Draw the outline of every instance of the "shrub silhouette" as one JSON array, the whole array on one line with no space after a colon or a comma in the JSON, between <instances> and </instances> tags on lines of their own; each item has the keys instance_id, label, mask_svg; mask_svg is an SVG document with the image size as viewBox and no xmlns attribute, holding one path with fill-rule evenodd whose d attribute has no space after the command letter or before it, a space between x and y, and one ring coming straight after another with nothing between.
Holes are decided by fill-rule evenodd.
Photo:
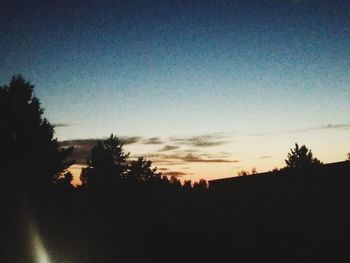
<instances>
[{"instance_id":1,"label":"shrub silhouette","mask_svg":"<svg viewBox=\"0 0 350 263\"><path fill-rule=\"evenodd\" d=\"M286 165L287 168L298 169L302 169L316 167L322 165L322 162L313 156L312 151L308 149L305 145L300 146L296 143L295 142L295 147L294 149L290 149L290 153L288 153L287 158L285 161Z\"/></svg>"}]
</instances>

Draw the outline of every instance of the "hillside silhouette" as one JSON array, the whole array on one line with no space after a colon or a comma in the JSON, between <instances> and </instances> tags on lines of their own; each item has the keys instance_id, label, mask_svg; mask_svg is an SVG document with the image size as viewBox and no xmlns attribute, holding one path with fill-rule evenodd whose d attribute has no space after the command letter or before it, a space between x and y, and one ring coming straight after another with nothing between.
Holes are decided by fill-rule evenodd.
<instances>
[{"instance_id":1,"label":"hillside silhouette","mask_svg":"<svg viewBox=\"0 0 350 263\"><path fill-rule=\"evenodd\" d=\"M2 213L1 226L3 231L0 258L1 262L186 262L348 262L350 258L348 252L350 188L350 161L331 164L322 164L305 145L296 144L287 156L285 168L261 174L255 172L251 175L207 182L203 180L193 183L189 181L182 183L174 176L169 178L152 167L152 162L142 157L131 159L129 153L125 153L120 139L112 134L105 140L97 141L93 147L81 175L82 185L75 188L71 185L72 175L65 169L74 162L70 156L74 149L60 145L54 137L54 128L44 116L39 100L33 94L33 85L16 75L8 86L0 87L2 171L1 175Z\"/></svg>"}]
</instances>

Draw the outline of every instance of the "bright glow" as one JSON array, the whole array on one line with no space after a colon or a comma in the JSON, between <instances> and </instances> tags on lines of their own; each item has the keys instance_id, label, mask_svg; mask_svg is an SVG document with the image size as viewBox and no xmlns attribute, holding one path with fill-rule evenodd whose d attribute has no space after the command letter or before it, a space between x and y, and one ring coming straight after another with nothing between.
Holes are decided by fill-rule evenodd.
<instances>
[{"instance_id":1,"label":"bright glow","mask_svg":"<svg viewBox=\"0 0 350 263\"><path fill-rule=\"evenodd\" d=\"M44 246L40 236L39 232L37 228L32 221L29 228L30 234L30 238L31 246L33 253L33 262L38 263L51 263L51 262Z\"/></svg>"}]
</instances>

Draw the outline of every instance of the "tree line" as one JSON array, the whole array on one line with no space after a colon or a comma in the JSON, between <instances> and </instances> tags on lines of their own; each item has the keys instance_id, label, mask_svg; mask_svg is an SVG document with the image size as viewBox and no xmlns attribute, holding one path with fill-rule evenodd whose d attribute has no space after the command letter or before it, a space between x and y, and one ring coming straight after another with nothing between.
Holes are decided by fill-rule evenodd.
<instances>
[{"instance_id":1,"label":"tree line","mask_svg":"<svg viewBox=\"0 0 350 263\"><path fill-rule=\"evenodd\" d=\"M142 157L131 161L117 136L113 135L96 143L81 174L82 186L77 188L71 186L72 175L65 170L75 161L68 158L74 148L62 148L54 137L54 127L43 115L43 110L33 91L33 86L21 76L14 76L8 85L0 87L0 108L1 194L4 205L0 224L3 228L0 262L40 262L44 247L52 262L222 262L226 261L251 262L316 262L326 259L337 261L347 256L346 240L349 232L345 230L348 224L350 195L350 180L345 177L306 178L295 176L274 176L258 181L247 180L228 192L213 192L204 180L192 184L189 180L182 183L175 177L168 178L152 167L152 162ZM311 173L322 164L305 145L295 144L287 156L283 174L302 170ZM41 241L41 250L37 253L38 237ZM33 238L33 229L37 230Z\"/></svg>"}]
</instances>

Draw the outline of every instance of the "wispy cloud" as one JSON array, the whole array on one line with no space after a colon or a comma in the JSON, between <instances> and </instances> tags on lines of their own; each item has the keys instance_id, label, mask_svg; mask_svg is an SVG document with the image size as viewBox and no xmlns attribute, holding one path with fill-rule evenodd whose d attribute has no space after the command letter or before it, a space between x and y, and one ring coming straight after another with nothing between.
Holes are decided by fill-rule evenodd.
<instances>
[{"instance_id":1,"label":"wispy cloud","mask_svg":"<svg viewBox=\"0 0 350 263\"><path fill-rule=\"evenodd\" d=\"M62 147L66 147L73 146L74 150L68 158L75 161L78 164L86 164L86 159L90 156L91 150L96 144L100 139L78 139L76 140L68 140L59 142L60 146ZM136 143L142 139L141 137L135 136L124 136L119 138L122 144L127 145L131 144Z\"/></svg>"},{"instance_id":2,"label":"wispy cloud","mask_svg":"<svg viewBox=\"0 0 350 263\"><path fill-rule=\"evenodd\" d=\"M185 156L180 159L186 162L193 162L210 163L235 163L239 162L238 160L234 160L220 159L207 159L201 158L192 154L189 154Z\"/></svg>"},{"instance_id":3,"label":"wispy cloud","mask_svg":"<svg viewBox=\"0 0 350 263\"><path fill-rule=\"evenodd\" d=\"M184 162L180 160L181 161L172 160L158 159L155 159L151 160L153 164L157 166L157 165L168 166L174 166L183 165L184 163Z\"/></svg>"},{"instance_id":4,"label":"wispy cloud","mask_svg":"<svg viewBox=\"0 0 350 263\"><path fill-rule=\"evenodd\" d=\"M144 144L152 144L157 145L165 143L158 137L153 137L151 138L145 139L141 142Z\"/></svg>"},{"instance_id":5,"label":"wispy cloud","mask_svg":"<svg viewBox=\"0 0 350 263\"><path fill-rule=\"evenodd\" d=\"M161 154L157 153L148 153L146 154L141 155L143 156L143 157L148 159L157 158L161 156ZM135 158L139 157L139 155L131 154L130 156L131 158Z\"/></svg>"},{"instance_id":6,"label":"wispy cloud","mask_svg":"<svg viewBox=\"0 0 350 263\"><path fill-rule=\"evenodd\" d=\"M95 145L97 142L98 141L106 139L104 138L99 139L93 138L89 139L81 139L69 140L61 141L60 144L62 146L74 146L78 147L82 145ZM142 138L143 137L135 136L120 136L122 137L118 137L121 143L125 145L131 144L139 142Z\"/></svg>"},{"instance_id":7,"label":"wispy cloud","mask_svg":"<svg viewBox=\"0 0 350 263\"><path fill-rule=\"evenodd\" d=\"M179 146L167 145L165 145L161 150L160 148L159 152L170 151L172 151L180 148Z\"/></svg>"},{"instance_id":8,"label":"wispy cloud","mask_svg":"<svg viewBox=\"0 0 350 263\"><path fill-rule=\"evenodd\" d=\"M171 171L167 172L161 174L163 175L170 176L178 177L181 177L185 175L187 175L187 173L175 171Z\"/></svg>"},{"instance_id":9,"label":"wispy cloud","mask_svg":"<svg viewBox=\"0 0 350 263\"><path fill-rule=\"evenodd\" d=\"M225 136L221 135L214 135L210 134L212 135L206 135L187 137L171 137L170 140L171 141L179 145L188 145L194 147L212 147L221 145L232 142L233 141L226 140L229 139Z\"/></svg>"},{"instance_id":10,"label":"wispy cloud","mask_svg":"<svg viewBox=\"0 0 350 263\"><path fill-rule=\"evenodd\" d=\"M350 123L345 123L341 124L328 124L325 128L329 129L333 129L346 128L350 128Z\"/></svg>"},{"instance_id":11,"label":"wispy cloud","mask_svg":"<svg viewBox=\"0 0 350 263\"><path fill-rule=\"evenodd\" d=\"M216 154L212 153L203 153L202 150L206 147L212 147L230 142L227 135L216 134L214 135L206 135L186 137L173 137L165 141L159 137L143 138L139 136L123 136L119 137L120 141L125 145L134 144L142 144L159 145L163 144L159 150L154 152L150 152L147 154L142 154L142 156L151 160L156 165L168 166L181 165L188 163L235 163L240 161L231 159L231 154L221 152ZM60 142L61 147L74 146L75 150L70 157L80 164L85 164L86 160L89 156L92 148L100 139L94 139L89 139L69 140ZM135 158L139 156L138 152L134 152L129 158ZM182 145L191 147L181 147ZM165 144L166 141L171 143ZM186 148L182 150L181 148Z\"/></svg>"},{"instance_id":12,"label":"wispy cloud","mask_svg":"<svg viewBox=\"0 0 350 263\"><path fill-rule=\"evenodd\" d=\"M214 155L205 155L207 154L196 155L192 153L186 154L161 154L156 157L158 158L153 159L154 163L160 164L171 165L175 165L187 163L236 163L240 161L236 160L233 160L221 158L217 158L216 159Z\"/></svg>"},{"instance_id":13,"label":"wispy cloud","mask_svg":"<svg viewBox=\"0 0 350 263\"><path fill-rule=\"evenodd\" d=\"M191 149L186 149L178 151L175 152L190 153L200 152L200 151L196 149L190 148Z\"/></svg>"},{"instance_id":14,"label":"wispy cloud","mask_svg":"<svg viewBox=\"0 0 350 263\"><path fill-rule=\"evenodd\" d=\"M350 123L344 123L340 124L330 124L319 126L311 127L307 127L303 129L295 130L285 131L282 133L298 133L312 131L320 130L331 129L335 129L350 128Z\"/></svg>"},{"instance_id":15,"label":"wispy cloud","mask_svg":"<svg viewBox=\"0 0 350 263\"><path fill-rule=\"evenodd\" d=\"M139 142L142 138L143 137L135 136L124 136L119 138L122 144L126 145L133 144Z\"/></svg>"},{"instance_id":16,"label":"wispy cloud","mask_svg":"<svg viewBox=\"0 0 350 263\"><path fill-rule=\"evenodd\" d=\"M330 124L318 126L310 127L306 127L301 129L289 130L272 132L254 133L250 133L246 135L250 136L265 136L282 134L286 134L301 133L305 132L321 130L332 129L349 129L350 127L350 123L343 123L339 124Z\"/></svg>"},{"instance_id":17,"label":"wispy cloud","mask_svg":"<svg viewBox=\"0 0 350 263\"><path fill-rule=\"evenodd\" d=\"M52 125L56 128L66 127L73 126L73 124L69 123L55 123Z\"/></svg>"},{"instance_id":18,"label":"wispy cloud","mask_svg":"<svg viewBox=\"0 0 350 263\"><path fill-rule=\"evenodd\" d=\"M268 159L273 157L271 156L261 156L258 158L263 159Z\"/></svg>"},{"instance_id":19,"label":"wispy cloud","mask_svg":"<svg viewBox=\"0 0 350 263\"><path fill-rule=\"evenodd\" d=\"M58 143L62 146L73 146L77 147L87 145L92 145L96 143L97 141L97 139L78 139L74 140L69 140L61 141Z\"/></svg>"}]
</instances>

